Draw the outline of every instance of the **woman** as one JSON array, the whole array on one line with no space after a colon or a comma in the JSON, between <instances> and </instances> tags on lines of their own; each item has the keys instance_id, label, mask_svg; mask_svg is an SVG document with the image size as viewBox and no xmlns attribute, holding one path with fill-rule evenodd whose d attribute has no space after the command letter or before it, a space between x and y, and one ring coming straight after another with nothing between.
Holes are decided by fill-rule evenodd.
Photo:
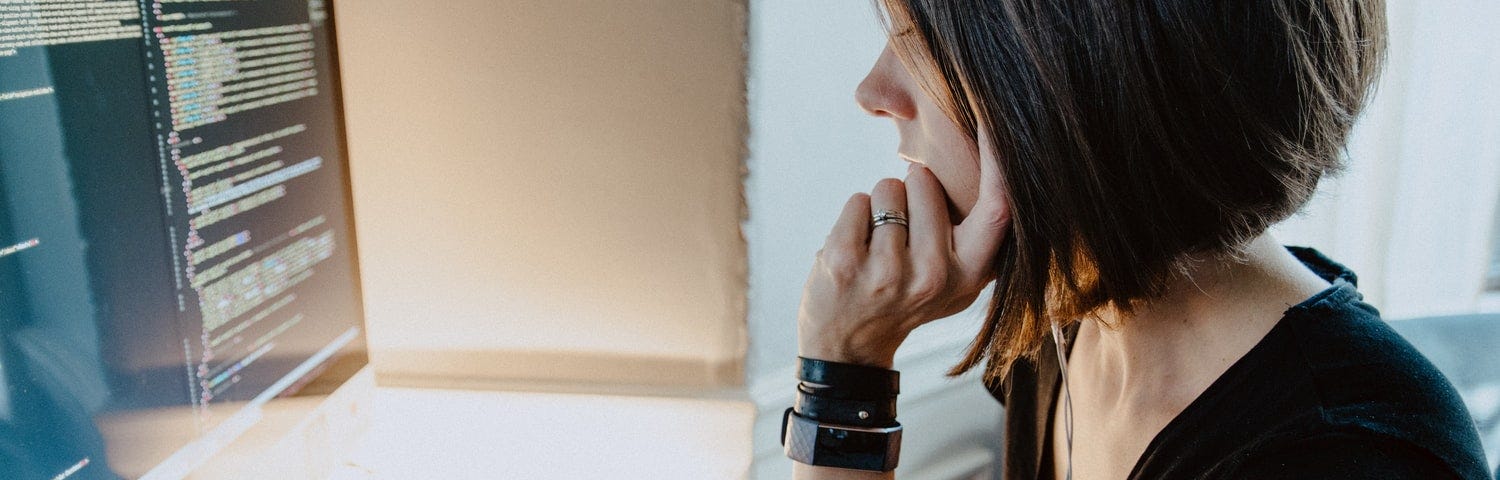
<instances>
[{"instance_id":1,"label":"woman","mask_svg":"<svg viewBox=\"0 0 1500 480\"><path fill-rule=\"evenodd\" d=\"M1283 248L1266 230L1304 205L1322 176L1338 170L1346 137L1376 78L1384 52L1384 5L1378 0L1155 1L885 0L891 40L855 96L865 111L894 120L901 134L900 156L912 163L905 181L888 179L849 200L813 266L799 313L799 352L803 360L797 407L788 410L783 436L798 479L891 478L899 444L892 359L896 348L918 325L962 311L993 280L995 288L987 321L953 375L985 363L984 383L1006 407L1004 478L1489 478L1472 420L1448 382L1359 299L1353 273L1311 249Z\"/></svg>"}]
</instances>

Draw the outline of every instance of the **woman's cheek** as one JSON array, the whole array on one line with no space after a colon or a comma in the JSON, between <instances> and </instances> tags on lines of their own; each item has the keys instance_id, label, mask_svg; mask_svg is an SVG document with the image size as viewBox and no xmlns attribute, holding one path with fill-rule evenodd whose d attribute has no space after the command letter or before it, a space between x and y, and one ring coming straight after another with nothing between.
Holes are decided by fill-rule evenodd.
<instances>
[{"instance_id":1,"label":"woman's cheek","mask_svg":"<svg viewBox=\"0 0 1500 480\"><path fill-rule=\"evenodd\" d=\"M977 202L978 190L977 180L978 172L964 172L958 175L951 175L947 182L940 176L940 182L943 186L945 195L948 200L948 207L950 215L950 221L955 225L959 224L969 213Z\"/></svg>"}]
</instances>

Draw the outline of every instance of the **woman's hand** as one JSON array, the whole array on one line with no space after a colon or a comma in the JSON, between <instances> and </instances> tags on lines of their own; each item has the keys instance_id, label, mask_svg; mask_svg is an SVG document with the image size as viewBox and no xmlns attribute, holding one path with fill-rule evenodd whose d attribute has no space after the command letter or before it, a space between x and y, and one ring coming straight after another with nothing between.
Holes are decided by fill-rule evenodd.
<instances>
[{"instance_id":1,"label":"woman's hand","mask_svg":"<svg viewBox=\"0 0 1500 480\"><path fill-rule=\"evenodd\" d=\"M1009 207L1002 194L1003 182L982 127L977 149L980 176L978 201L958 226L950 223L945 193L937 178L925 167L913 164L904 182L893 179L881 180L869 194L859 193L849 199L817 258L807 281L799 312L799 356L891 368L895 351L911 331L924 323L958 313L973 302L981 290L994 278L993 261L1010 223ZM909 227L889 223L872 229L872 211L894 210L908 213Z\"/></svg>"}]
</instances>

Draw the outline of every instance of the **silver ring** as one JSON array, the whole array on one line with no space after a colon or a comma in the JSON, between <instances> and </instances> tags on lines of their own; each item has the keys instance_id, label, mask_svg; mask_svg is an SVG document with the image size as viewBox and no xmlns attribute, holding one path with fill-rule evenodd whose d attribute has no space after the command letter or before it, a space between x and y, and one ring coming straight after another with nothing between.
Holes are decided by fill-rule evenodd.
<instances>
[{"instance_id":1,"label":"silver ring","mask_svg":"<svg viewBox=\"0 0 1500 480\"><path fill-rule=\"evenodd\" d=\"M908 220L906 213L898 210L887 210L883 209L875 212L872 216L872 221L877 221L884 219L894 218L902 220Z\"/></svg>"},{"instance_id":2,"label":"silver ring","mask_svg":"<svg viewBox=\"0 0 1500 480\"><path fill-rule=\"evenodd\" d=\"M872 222L874 227L877 227L888 224L894 224L904 226L908 226L908 219L905 213L897 210L879 210L872 215Z\"/></svg>"}]
</instances>

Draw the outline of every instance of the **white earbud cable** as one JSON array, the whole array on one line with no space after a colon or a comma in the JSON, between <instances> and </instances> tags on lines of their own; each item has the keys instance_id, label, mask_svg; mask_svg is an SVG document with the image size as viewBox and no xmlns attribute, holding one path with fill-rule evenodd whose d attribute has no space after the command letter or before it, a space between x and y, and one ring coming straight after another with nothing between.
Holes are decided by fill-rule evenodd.
<instances>
[{"instance_id":1,"label":"white earbud cable","mask_svg":"<svg viewBox=\"0 0 1500 480\"><path fill-rule=\"evenodd\" d=\"M1063 389L1064 409L1063 414L1067 452L1066 461L1065 480L1071 480L1072 474L1073 427L1071 397L1068 382L1068 372L1066 350L1060 325L1054 319L1051 323L1051 331L1059 364Z\"/></svg>"}]
</instances>

